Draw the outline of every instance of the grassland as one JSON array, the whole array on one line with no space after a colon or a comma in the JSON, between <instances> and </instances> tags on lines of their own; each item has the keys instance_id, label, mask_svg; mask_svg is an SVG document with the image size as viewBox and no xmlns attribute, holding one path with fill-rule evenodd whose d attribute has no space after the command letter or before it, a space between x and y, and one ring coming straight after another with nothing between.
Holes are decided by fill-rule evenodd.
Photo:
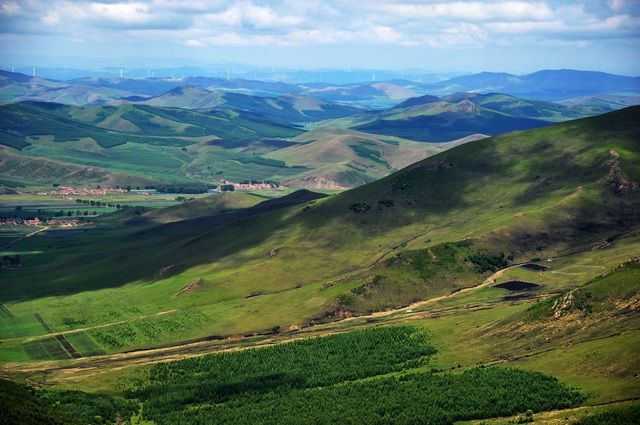
<instances>
[{"instance_id":1,"label":"grassland","mask_svg":"<svg viewBox=\"0 0 640 425\"><path fill-rule=\"evenodd\" d=\"M265 157L279 160L302 169L300 173L290 176L276 176L286 184L317 188L348 188L374 181L392 172L419 160L476 138L439 144L426 144L393 137L384 137L351 130L319 128L305 133L292 139L299 143L270 153Z\"/></svg>"},{"instance_id":2,"label":"grassland","mask_svg":"<svg viewBox=\"0 0 640 425\"><path fill-rule=\"evenodd\" d=\"M462 138L475 134L495 135L517 130L524 130L542 127L549 124L592 115L594 112L587 108L571 107L558 104L539 101L533 101L496 93L485 94L471 93L459 93L440 98L428 95L409 99L391 108L348 116L319 124L345 127L378 134L434 143Z\"/></svg>"},{"instance_id":3,"label":"grassland","mask_svg":"<svg viewBox=\"0 0 640 425\"><path fill-rule=\"evenodd\" d=\"M455 145L430 146L409 141L388 140L383 144L373 135L358 132L338 154L340 164L333 164L336 154L328 155L332 137L339 137L324 129L324 137L330 140L316 142L312 148L301 146L311 141L309 137L295 138L304 132L299 123L338 116L356 109L293 96L284 98L283 104L274 106L264 99L254 99L242 109L226 108L195 110L126 104L117 106L77 107L38 102L26 102L1 106L3 131L0 135L0 184L12 188L28 187L57 183L81 185L124 186L142 187L163 185L188 186L218 183L224 179L237 182L256 180L286 182L293 186L332 188L354 187L394 171L414 161ZM317 150L320 145L325 146L308 161L309 150ZM362 157L365 148L376 156ZM269 155L286 149L281 157ZM260 111L266 108L272 113L264 115ZM237 96L227 93L222 98ZM288 146L301 148L287 150Z\"/></svg>"},{"instance_id":4,"label":"grassland","mask_svg":"<svg viewBox=\"0 0 640 425\"><path fill-rule=\"evenodd\" d=\"M134 210L97 224L95 229L54 242L56 256L32 255L24 257L22 269L3 272L8 282L3 291L3 304L21 321L38 313L54 333L70 335L91 352L110 353L207 337L269 333L276 327L284 330L351 315L388 309L481 284L492 271L473 261L478 255L495 258L504 255L504 262L520 262L536 257L562 257L568 250L589 251L593 245L635 231L637 192L618 188L623 179L638 180L637 155L633 120L635 108L603 116L527 133L519 133L467 144L426 160L382 180L353 191L318 200L292 197L294 203L228 212L212 209L206 217L206 207L193 218L164 224L140 219ZM29 358L22 345L50 336L43 327L38 335L19 333L4 341L2 355L5 360ZM31 237L11 249L28 252L51 252L51 239ZM456 246L471 238L473 242L449 259L447 245ZM608 181L612 168L626 175Z\"/></svg>"},{"instance_id":5,"label":"grassland","mask_svg":"<svg viewBox=\"0 0 640 425\"><path fill-rule=\"evenodd\" d=\"M551 382L539 375L488 367L503 364L552 375L579 389L586 399L534 408L540 410L571 407L579 403L609 403L640 396L636 380L639 323L633 309L637 304L638 266L626 261L639 254L638 133L637 107L606 115L465 144L415 164L371 184L326 198L304 191L251 206L251 199L201 200L154 212L127 210L101 218L91 231L54 241L29 237L10 247L14 251L52 254L26 255L21 269L3 271L0 357L4 372L14 377L123 394L114 382L144 379L149 367L138 366L192 355L371 327L377 324L423 327L437 353L403 381L398 370L380 380L365 378L356 389L339 383L325 393L297 387L297 380L287 381L287 399L321 408L329 403L327 393L349 401L348 393L390 393L385 411L398 412L398 401L437 385L465 388L471 382L495 387L500 382ZM255 419L283 404L276 394L249 394L244 401L261 407L249 411L230 402L180 411L171 420L207 419L212 413L233 420L245 413ZM524 413L526 402L491 411L480 396L473 415L446 409L434 421L473 419ZM493 285L514 280L538 284L532 291L510 293ZM361 415L384 414L360 399L361 411L346 402L337 407ZM538 271L519 266L530 262L548 267ZM415 402L430 406L435 400L419 397ZM423 411L408 411L407 423ZM276 388L287 377L275 374ZM568 368L571 359L580 361Z\"/></svg>"}]
</instances>

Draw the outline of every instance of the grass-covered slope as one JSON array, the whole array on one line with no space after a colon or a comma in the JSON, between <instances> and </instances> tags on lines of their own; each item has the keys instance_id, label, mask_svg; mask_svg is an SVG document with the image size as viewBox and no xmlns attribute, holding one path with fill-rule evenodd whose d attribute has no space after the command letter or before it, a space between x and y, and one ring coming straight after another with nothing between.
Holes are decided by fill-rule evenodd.
<instances>
[{"instance_id":1,"label":"grass-covered slope","mask_svg":"<svg viewBox=\"0 0 640 425\"><path fill-rule=\"evenodd\" d=\"M433 96L425 96L408 100L388 110L363 116L360 122L356 120L354 124L355 128L374 133L393 135L419 141L437 142L457 139L476 133L495 135L517 130L523 130L541 127L551 123L590 115L587 110L583 111L579 106L571 107L553 103L526 100L507 95L493 93L484 95L471 93L459 93L438 99Z\"/></svg>"},{"instance_id":2,"label":"grass-covered slope","mask_svg":"<svg viewBox=\"0 0 640 425\"><path fill-rule=\"evenodd\" d=\"M131 220L130 223L140 223L144 222L159 223L166 223L179 221L201 217L209 216L224 212L232 211L253 206L262 201L259 197L241 192L224 192L218 195L201 198L171 207L151 210L140 215Z\"/></svg>"},{"instance_id":3,"label":"grass-covered slope","mask_svg":"<svg viewBox=\"0 0 640 425\"><path fill-rule=\"evenodd\" d=\"M300 131L279 123L273 123L264 118L260 119L253 113L235 113L227 111L213 111L206 113L176 109L164 109L141 105L133 106L82 108L43 102L25 102L0 106L2 121L0 143L20 149L29 144L28 137L53 135L53 140L61 142L91 138L103 147L110 147L129 142L167 146L187 146L194 142L183 138L207 136L214 139L278 138L296 136Z\"/></svg>"},{"instance_id":4,"label":"grass-covered slope","mask_svg":"<svg viewBox=\"0 0 640 425\"><path fill-rule=\"evenodd\" d=\"M615 268L577 288L537 303L521 315L509 318L494 332L501 335L519 335L513 345L545 347L551 344L575 344L581 341L597 339L635 329L637 325L637 314L640 307L640 257L634 257ZM627 362L629 370L639 367L638 362ZM491 338L490 334L484 336Z\"/></svg>"},{"instance_id":5,"label":"grass-covered slope","mask_svg":"<svg viewBox=\"0 0 640 425\"><path fill-rule=\"evenodd\" d=\"M276 97L260 97L217 90L213 91L194 86L179 86L161 95L150 98L140 102L147 105L176 108L197 109L229 109L239 111L249 111L279 122L306 122L347 116L361 111L362 109L321 100L313 97L294 94L289 94Z\"/></svg>"},{"instance_id":6,"label":"grass-covered slope","mask_svg":"<svg viewBox=\"0 0 640 425\"><path fill-rule=\"evenodd\" d=\"M295 137L295 145L266 154L268 158L284 161L288 164L303 167L304 171L297 175L287 177L282 180L287 184L319 188L349 188L373 181L419 160L460 144L482 138L482 135L475 135L465 140L454 141L443 144L424 144L393 137L383 136L344 129L320 128Z\"/></svg>"},{"instance_id":7,"label":"grass-covered slope","mask_svg":"<svg viewBox=\"0 0 640 425\"><path fill-rule=\"evenodd\" d=\"M46 358L38 344L53 352L56 341L34 317L36 311L52 332L61 332L83 354L118 351L210 336L273 332L329 319L405 305L419 299L432 298L482 283L491 272L514 262L587 250L637 230L640 223L639 108L628 109L532 131L514 133L465 144L421 161L373 183L322 200L303 192L275 204L158 225L127 225L129 218L101 223L93 230L57 241L34 237L13 246L16 250L47 252L25 258L22 269L2 271L7 283L0 294L10 316L0 320L2 336L8 338L0 350L4 359Z\"/></svg>"}]
</instances>

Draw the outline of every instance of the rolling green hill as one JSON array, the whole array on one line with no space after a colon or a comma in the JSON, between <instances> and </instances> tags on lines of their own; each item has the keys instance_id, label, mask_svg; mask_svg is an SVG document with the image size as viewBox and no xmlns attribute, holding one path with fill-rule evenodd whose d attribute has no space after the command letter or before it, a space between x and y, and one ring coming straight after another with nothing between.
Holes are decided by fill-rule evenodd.
<instances>
[{"instance_id":1,"label":"rolling green hill","mask_svg":"<svg viewBox=\"0 0 640 425\"><path fill-rule=\"evenodd\" d=\"M355 109L294 95L266 99L227 93L218 93L225 105L209 110L194 110L135 104L124 104L116 106L80 107L41 102L27 102L0 106L0 144L11 147L0 165L0 178L28 185L40 185L53 183L152 186L171 184L202 186L222 181L269 180L297 186L327 188L348 188L372 181L417 160L457 144L428 145L352 131L322 129L319 140L311 143L317 132L303 133L301 127L285 122L337 116ZM352 134L345 138L340 134ZM339 145L343 147L330 152Z\"/></svg>"},{"instance_id":2,"label":"rolling green hill","mask_svg":"<svg viewBox=\"0 0 640 425\"><path fill-rule=\"evenodd\" d=\"M307 96L296 94L288 94L277 97L261 97L218 90L212 91L194 86L179 86L161 95L139 102L145 104L153 106L194 109L229 109L239 111L250 111L255 114L264 116L278 122L304 122L343 117L362 111L362 109L330 102Z\"/></svg>"},{"instance_id":3,"label":"rolling green hill","mask_svg":"<svg viewBox=\"0 0 640 425\"><path fill-rule=\"evenodd\" d=\"M302 186L321 189L349 188L374 181L414 162L460 144L481 139L484 135L473 135L463 139L440 144L425 144L402 139L391 136L381 136L345 129L336 129L320 128L295 137L295 145L269 153L265 157L283 161L288 164L304 167L305 172L282 179L285 184Z\"/></svg>"},{"instance_id":4,"label":"rolling green hill","mask_svg":"<svg viewBox=\"0 0 640 425\"><path fill-rule=\"evenodd\" d=\"M487 94L459 93L439 98L429 95L408 100L392 108L379 112L352 118L350 126L360 130L380 134L393 135L419 141L438 142L465 137L475 133L495 135L517 130L523 130L541 127L551 123L591 115L577 106L571 107L547 102L526 100L503 94Z\"/></svg>"},{"instance_id":5,"label":"rolling green hill","mask_svg":"<svg viewBox=\"0 0 640 425\"><path fill-rule=\"evenodd\" d=\"M227 172L230 179L268 179L275 173L292 174L300 170L288 170L285 164L274 166L259 164L255 156L291 144L284 139L300 134L301 130L248 112L224 110L202 112L171 108L159 108L143 105L128 105L87 108L47 103L27 102L0 106L0 143L11 148L2 162L2 178L32 184L66 183L85 184L123 182L127 180L148 185L163 183L210 184L218 172ZM44 165L59 171L30 173L19 165L28 162L31 168ZM86 180L81 179L82 174L89 176ZM115 180L111 175L121 175ZM251 164L245 167L242 162Z\"/></svg>"},{"instance_id":6,"label":"rolling green hill","mask_svg":"<svg viewBox=\"0 0 640 425\"><path fill-rule=\"evenodd\" d=\"M328 197L304 190L256 204L247 194L227 194L154 211L133 207L99 219L91 230L54 238L39 234L16 242L4 256L21 255L21 267L3 267L0 297L0 359L3 374L59 387L49 395L34 392L28 396L40 413L54 417L79 407L54 402L65 399L63 389L81 389L99 394L73 396L108 412L126 412L159 423L265 422L276 410L281 423L336 421L410 423L428 419L433 422L507 423L604 420L637 416L640 328L638 316L640 233L640 106L606 114L467 143L420 161L372 183Z\"/></svg>"},{"instance_id":7,"label":"rolling green hill","mask_svg":"<svg viewBox=\"0 0 640 425\"><path fill-rule=\"evenodd\" d=\"M82 234L56 241L55 256L29 256L21 269L2 271L8 280L2 292L2 302L15 318L3 319L3 336L11 341L0 350L4 359L42 358L30 337L47 344L53 343L33 316L36 311L54 332L64 332L81 353L112 352L208 336L266 332L276 326L286 328L399 306L480 284L492 272L516 261L582 251L637 230L639 220L638 108L629 108L602 116L565 123L543 129L500 136L462 145L417 163L376 182L322 200L295 193L282 203L161 224L126 224L130 217L108 222ZM31 251L49 251L50 239L35 237L14 248Z\"/></svg>"},{"instance_id":8,"label":"rolling green hill","mask_svg":"<svg viewBox=\"0 0 640 425\"><path fill-rule=\"evenodd\" d=\"M156 108L148 106L133 106L82 108L51 103L33 102L26 102L1 106L3 131L0 140L3 144L18 148L28 145L27 137L52 135L54 140L61 142L86 138L92 138L103 147L110 147L129 142L165 146L186 146L194 142L183 138L204 137L237 140L288 137L301 133L300 131L279 123L272 123L265 119L257 119L256 114L214 110L207 113L169 108Z\"/></svg>"}]
</instances>

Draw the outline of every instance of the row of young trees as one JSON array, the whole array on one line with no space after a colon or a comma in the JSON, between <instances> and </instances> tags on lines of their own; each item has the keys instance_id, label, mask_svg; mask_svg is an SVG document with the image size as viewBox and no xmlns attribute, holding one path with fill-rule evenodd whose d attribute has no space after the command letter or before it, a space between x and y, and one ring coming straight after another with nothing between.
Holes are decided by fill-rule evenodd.
<instances>
[{"instance_id":1,"label":"row of young trees","mask_svg":"<svg viewBox=\"0 0 640 425\"><path fill-rule=\"evenodd\" d=\"M428 365L428 360L435 352L424 332L411 327L382 327L367 330L294 342L266 348L224 353L156 365L151 368L145 381L128 395L142 401L144 415L158 424L254 424L345 423L356 424L387 423L391 424L448 423L458 420L499 416L571 406L581 402L583 396L551 377L538 373L506 368L478 368L460 374L425 371L396 376L392 372Z\"/></svg>"},{"instance_id":2,"label":"row of young trees","mask_svg":"<svg viewBox=\"0 0 640 425\"><path fill-rule=\"evenodd\" d=\"M529 410L533 412L570 407L580 403L585 399L582 395L552 378L539 373L501 367L474 369L460 374L450 373L441 374L427 373L410 374L400 377L387 377L311 389L278 389L265 394L248 393L230 403L202 405L198 408L184 409L153 417L157 424L287 424L407 424L452 424L457 421L515 415Z\"/></svg>"},{"instance_id":3,"label":"row of young trees","mask_svg":"<svg viewBox=\"0 0 640 425\"><path fill-rule=\"evenodd\" d=\"M297 341L272 347L211 355L156 365L150 371L148 381L131 394L145 401L145 409L159 415L180 409L188 404L205 402L220 403L250 394L296 388L311 388L360 379L424 364L436 351L428 342L426 334L409 327L386 327L319 338Z\"/></svg>"},{"instance_id":4,"label":"row of young trees","mask_svg":"<svg viewBox=\"0 0 640 425\"><path fill-rule=\"evenodd\" d=\"M74 201L78 204L83 204L98 207L106 207L120 209L129 208L130 206L125 204L106 202L91 200L77 199Z\"/></svg>"}]
</instances>

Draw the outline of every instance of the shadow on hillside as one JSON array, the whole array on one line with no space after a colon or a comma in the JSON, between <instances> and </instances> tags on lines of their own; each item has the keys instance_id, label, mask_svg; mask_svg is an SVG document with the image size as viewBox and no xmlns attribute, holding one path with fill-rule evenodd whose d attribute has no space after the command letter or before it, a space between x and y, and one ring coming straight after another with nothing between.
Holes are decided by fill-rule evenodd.
<instances>
[{"instance_id":1,"label":"shadow on hillside","mask_svg":"<svg viewBox=\"0 0 640 425\"><path fill-rule=\"evenodd\" d=\"M256 247L278 234L295 234L299 241L316 243L335 253L344 253L369 237L392 234L394 230L413 223L426 223L437 226L450 222L450 215L464 213L472 221L474 211L497 208L504 202L513 207L530 205L558 188L573 190L579 185L592 183L602 175L592 169L593 162L576 163L567 168L566 146L571 146L571 141L555 144L535 132L525 139L524 133L482 140L466 144L419 162L373 183L336 195L324 201L316 201L320 195L307 191L299 191L279 199L270 200L246 209L144 228L133 226L113 237L107 233L90 232L60 241L29 241L29 249L42 249L46 254L39 264L26 265L22 270L8 272L0 297L2 302L53 295L59 295L120 286L133 281L153 282L194 266L219 262L244 252L249 260L255 258L255 252L246 255L247 249ZM299 258L319 254L300 252L298 263L290 265L301 270L309 265ZM614 204L606 206L591 206L600 210L616 208ZM631 108L630 115L636 117L640 108ZM583 143L599 146L597 138ZM265 247L264 257L270 256L269 250L276 247ZM610 118L596 117L599 122L607 123ZM530 168L522 172L521 161ZM606 217L602 215L603 225L607 226ZM622 119L628 122L628 116L622 113ZM297 236L301 228L305 234ZM611 220L610 227L618 225ZM292 276L295 270L286 273Z\"/></svg>"}]
</instances>

